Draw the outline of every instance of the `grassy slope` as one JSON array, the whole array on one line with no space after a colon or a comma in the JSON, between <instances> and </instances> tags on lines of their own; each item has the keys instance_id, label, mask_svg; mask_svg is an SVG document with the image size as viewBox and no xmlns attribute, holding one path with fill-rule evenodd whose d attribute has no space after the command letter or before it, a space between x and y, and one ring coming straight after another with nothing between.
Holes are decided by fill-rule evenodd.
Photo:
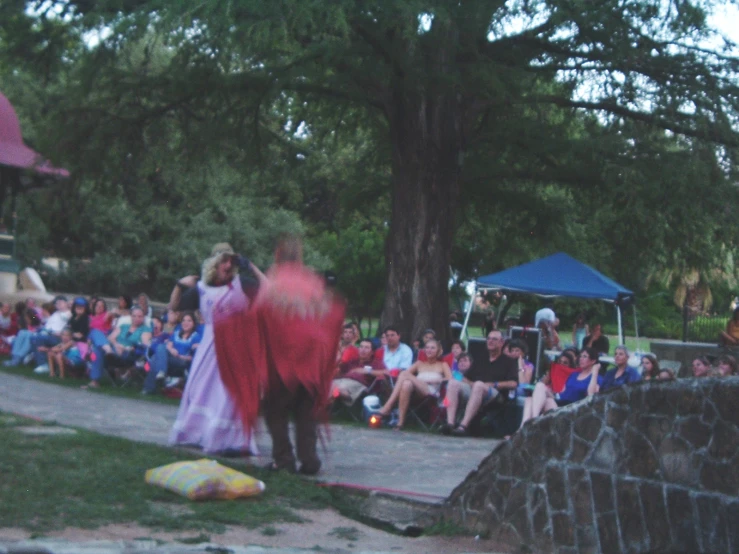
<instances>
[{"instance_id":1,"label":"grassy slope","mask_svg":"<svg viewBox=\"0 0 739 554\"><path fill-rule=\"evenodd\" d=\"M16 429L21 425L39 425L15 416L0 413L0 527L18 526L36 532L67 527L94 527L109 523L135 522L158 529L218 532L230 524L257 527L277 522L296 522L301 520L290 508L319 508L342 503L336 491L310 485L296 476L250 468L250 474L266 482L266 491L261 497L231 501L193 502L144 482L144 470L192 457L166 448L137 443L80 430L74 435L35 436L23 434Z\"/></svg>"}]
</instances>

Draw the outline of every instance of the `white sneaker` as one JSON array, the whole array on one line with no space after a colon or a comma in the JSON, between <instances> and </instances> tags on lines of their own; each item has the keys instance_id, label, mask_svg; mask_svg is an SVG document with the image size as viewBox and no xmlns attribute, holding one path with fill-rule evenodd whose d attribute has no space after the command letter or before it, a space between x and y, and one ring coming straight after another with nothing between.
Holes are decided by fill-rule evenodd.
<instances>
[{"instance_id":1,"label":"white sneaker","mask_svg":"<svg viewBox=\"0 0 739 554\"><path fill-rule=\"evenodd\" d=\"M50 372L48 364L43 364L38 366L34 369L34 373L37 374L45 374Z\"/></svg>"},{"instance_id":2,"label":"white sneaker","mask_svg":"<svg viewBox=\"0 0 739 554\"><path fill-rule=\"evenodd\" d=\"M34 354L32 353L28 353L23 359L23 364L26 365L32 362L34 358Z\"/></svg>"},{"instance_id":3,"label":"white sneaker","mask_svg":"<svg viewBox=\"0 0 739 554\"><path fill-rule=\"evenodd\" d=\"M166 380L164 387L167 388L173 388L181 384L181 379L176 377L171 377Z\"/></svg>"}]
</instances>

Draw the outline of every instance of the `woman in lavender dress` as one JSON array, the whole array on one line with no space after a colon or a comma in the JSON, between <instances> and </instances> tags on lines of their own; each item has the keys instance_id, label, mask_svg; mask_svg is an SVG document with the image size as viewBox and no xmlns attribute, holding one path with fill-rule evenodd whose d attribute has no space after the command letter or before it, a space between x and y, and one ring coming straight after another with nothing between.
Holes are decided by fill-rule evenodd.
<instances>
[{"instance_id":1,"label":"woman in lavender dress","mask_svg":"<svg viewBox=\"0 0 739 554\"><path fill-rule=\"evenodd\" d=\"M201 281L196 276L185 277L177 283L170 299L170 308L182 310L200 309L205 322L204 332L192 363L175 423L169 437L169 445L185 445L201 447L206 453L237 454L257 454L257 449L253 437L249 440L242 424L239 410L222 382L215 348L213 318L216 313L246 308L256 292L259 283L266 278L255 266L247 261L243 264L254 273L259 281L245 280L239 276L237 263L238 259L230 245L222 243L214 246L210 257L204 262Z\"/></svg>"}]
</instances>

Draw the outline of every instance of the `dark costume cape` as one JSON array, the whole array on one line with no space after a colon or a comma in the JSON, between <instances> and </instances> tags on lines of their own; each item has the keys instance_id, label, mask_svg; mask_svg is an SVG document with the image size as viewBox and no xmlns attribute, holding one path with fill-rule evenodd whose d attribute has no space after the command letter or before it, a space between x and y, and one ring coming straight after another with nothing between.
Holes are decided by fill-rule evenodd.
<instances>
[{"instance_id":1,"label":"dark costume cape","mask_svg":"<svg viewBox=\"0 0 739 554\"><path fill-rule=\"evenodd\" d=\"M344 322L345 304L325 287L324 280L302 264L292 262L275 265L270 272L268 283L261 287L253 303L244 309L231 312L216 312L214 319L215 344L221 378L240 411L245 430L250 435L258 417L260 399L267 395L278 378L292 392L302 385L313 398L317 418L326 418L331 381L335 370L339 341Z\"/></svg>"}]
</instances>

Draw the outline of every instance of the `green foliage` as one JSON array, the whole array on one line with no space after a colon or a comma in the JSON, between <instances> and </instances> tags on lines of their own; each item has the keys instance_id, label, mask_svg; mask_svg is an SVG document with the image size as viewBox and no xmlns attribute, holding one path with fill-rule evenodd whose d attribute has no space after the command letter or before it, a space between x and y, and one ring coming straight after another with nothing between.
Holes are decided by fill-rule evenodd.
<instances>
[{"instance_id":1,"label":"green foliage","mask_svg":"<svg viewBox=\"0 0 739 554\"><path fill-rule=\"evenodd\" d=\"M428 268L423 278L452 269L459 281L563 249L634 289L641 289L660 272L710 272L737 253L736 131L738 61L736 47L698 48L718 38L705 22L719 0L701 0L668 10L663 1L573 3L565 0L450 2L405 0L375 2L261 1L226 2L53 0L49 2L9 0L1 8L0 71L2 89L17 106L27 138L42 151L71 169L73 177L48 193L29 196L19 205L19 250L29 264L50 253L71 260L70 273L51 278L53 285L114 293L140 289L165 297L175 277L196 271L211 243L227 239L263 267L269 263L271 243L281 229L305 232L311 262L323 269L333 264L357 318L375 312L384 292L391 301L409 276L377 286L383 268L417 254L403 252L381 264L386 228L409 231L420 215L392 206L420 180L419 167L439 182L425 196L458 189L427 218L455 222L453 232L423 230L414 237L429 247L443 242L445 259ZM358 263L352 245L359 240L376 248ZM446 302L446 290L434 290L432 302ZM431 311L438 316L447 312L446 304Z\"/></svg>"},{"instance_id":2,"label":"green foliage","mask_svg":"<svg viewBox=\"0 0 739 554\"><path fill-rule=\"evenodd\" d=\"M375 316L381 310L385 284L385 268L384 253L385 229L363 222L361 217L357 215L357 220L337 233L325 232L316 240L317 248L331 260L333 269L337 276L337 287L349 301L349 313L361 323L363 318Z\"/></svg>"},{"instance_id":3,"label":"green foliage","mask_svg":"<svg viewBox=\"0 0 739 554\"><path fill-rule=\"evenodd\" d=\"M637 297L640 327L639 331L641 336L657 338L666 338L675 339L681 337L683 323L681 311L676 308L672 300L672 296L668 290L652 287Z\"/></svg>"}]
</instances>

